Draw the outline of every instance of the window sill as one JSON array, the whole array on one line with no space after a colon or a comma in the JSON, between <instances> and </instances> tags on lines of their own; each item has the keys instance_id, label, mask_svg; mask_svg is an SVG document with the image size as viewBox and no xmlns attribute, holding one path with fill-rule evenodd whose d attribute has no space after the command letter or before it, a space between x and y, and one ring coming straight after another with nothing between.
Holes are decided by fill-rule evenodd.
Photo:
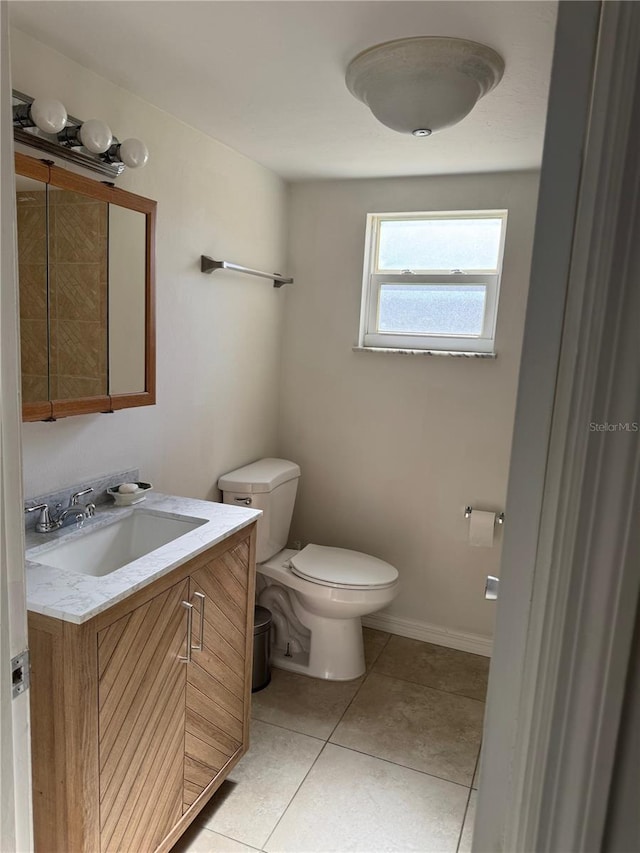
<instances>
[{"instance_id":1,"label":"window sill","mask_svg":"<svg viewBox=\"0 0 640 853\"><path fill-rule=\"evenodd\" d=\"M454 351L440 350L405 349L401 348L380 347L355 346L351 349L355 352L378 353L412 356L437 356L484 359L496 359L498 355L494 352Z\"/></svg>"}]
</instances>

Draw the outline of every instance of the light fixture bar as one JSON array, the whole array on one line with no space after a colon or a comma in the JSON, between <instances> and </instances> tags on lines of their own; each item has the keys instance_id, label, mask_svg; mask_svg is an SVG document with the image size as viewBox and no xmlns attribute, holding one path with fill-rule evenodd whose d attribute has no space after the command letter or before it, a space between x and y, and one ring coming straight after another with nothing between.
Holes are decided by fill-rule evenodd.
<instances>
[{"instance_id":1,"label":"light fixture bar","mask_svg":"<svg viewBox=\"0 0 640 853\"><path fill-rule=\"evenodd\" d=\"M54 157L60 157L86 169L98 172L113 181L124 171L125 164L118 162L107 162L98 154L93 154L80 148L80 143L76 146L71 147L60 142L55 134L45 133L37 127L25 127L14 122L13 131L14 140L32 148L36 148ZM29 106L35 99L14 89L12 102L14 107L24 105ZM67 115L66 130L69 136L73 136L74 129L82 127L82 120L71 115Z\"/></svg>"}]
</instances>

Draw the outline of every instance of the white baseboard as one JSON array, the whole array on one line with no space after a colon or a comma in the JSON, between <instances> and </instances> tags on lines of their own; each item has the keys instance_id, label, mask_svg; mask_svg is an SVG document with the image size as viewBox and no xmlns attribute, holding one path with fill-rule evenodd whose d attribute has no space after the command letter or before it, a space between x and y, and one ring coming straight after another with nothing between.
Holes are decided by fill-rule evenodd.
<instances>
[{"instance_id":1,"label":"white baseboard","mask_svg":"<svg viewBox=\"0 0 640 853\"><path fill-rule=\"evenodd\" d=\"M383 612L379 612L362 618L362 624L367 627L406 637L471 653L490 657L492 652L492 638L480 635L457 631L415 620L397 617Z\"/></svg>"}]
</instances>

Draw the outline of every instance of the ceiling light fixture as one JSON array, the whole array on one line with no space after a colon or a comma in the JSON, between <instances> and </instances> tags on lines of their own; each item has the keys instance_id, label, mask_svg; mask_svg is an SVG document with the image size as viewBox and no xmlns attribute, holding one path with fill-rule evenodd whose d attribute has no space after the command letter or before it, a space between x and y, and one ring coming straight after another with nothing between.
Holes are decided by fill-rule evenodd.
<instances>
[{"instance_id":1,"label":"ceiling light fixture","mask_svg":"<svg viewBox=\"0 0 640 853\"><path fill-rule=\"evenodd\" d=\"M504 61L496 51L484 45L463 39L438 37L412 37L378 44L358 54L349 64L346 74L346 83L352 94L369 107L376 118L383 124L396 131L423 137L456 124L469 114L479 99L493 89L500 81L504 71Z\"/></svg>"}]
</instances>

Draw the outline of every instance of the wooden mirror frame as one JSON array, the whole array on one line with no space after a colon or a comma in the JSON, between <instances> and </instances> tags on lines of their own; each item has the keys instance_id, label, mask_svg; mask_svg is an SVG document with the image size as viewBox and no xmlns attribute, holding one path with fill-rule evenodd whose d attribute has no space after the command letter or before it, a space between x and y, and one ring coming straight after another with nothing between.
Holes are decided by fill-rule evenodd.
<instances>
[{"instance_id":1,"label":"wooden mirror frame","mask_svg":"<svg viewBox=\"0 0 640 853\"><path fill-rule=\"evenodd\" d=\"M108 394L99 396L28 403L22 403L23 421L50 421L73 415L113 412L125 408L154 405L156 400L155 269L155 238L157 202L121 189L91 179L54 165L52 161L40 160L21 153L15 153L15 170L17 175L34 179L57 188L76 192L98 200L142 213L146 216L145 259L145 387L143 391L123 394Z\"/></svg>"}]
</instances>

